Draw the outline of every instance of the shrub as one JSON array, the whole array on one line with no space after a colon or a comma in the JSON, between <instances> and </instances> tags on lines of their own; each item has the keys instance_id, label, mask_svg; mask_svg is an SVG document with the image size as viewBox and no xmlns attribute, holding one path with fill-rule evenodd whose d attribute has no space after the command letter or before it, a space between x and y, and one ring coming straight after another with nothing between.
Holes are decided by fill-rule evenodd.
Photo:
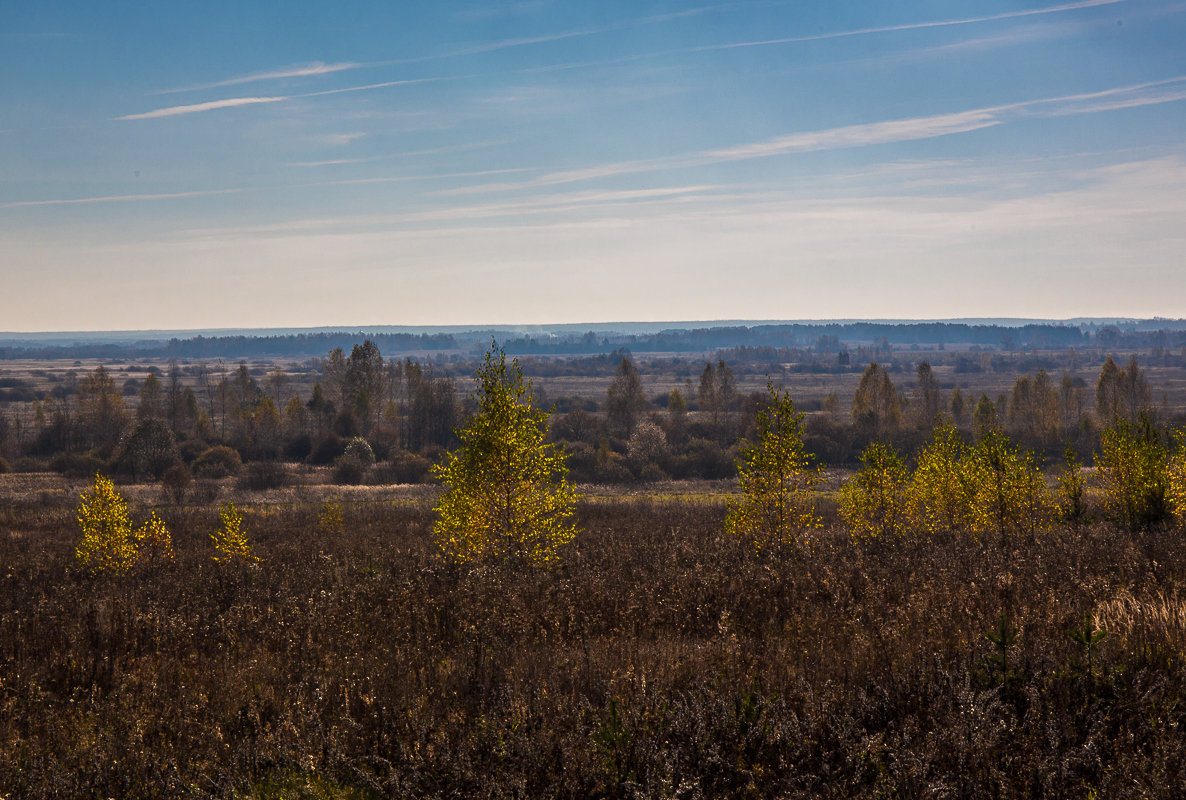
<instances>
[{"instance_id":1,"label":"shrub","mask_svg":"<svg viewBox=\"0 0 1186 800\"><path fill-rule=\"evenodd\" d=\"M180 456L185 463L192 465L197 458L210 449L210 445L198 438L189 438L179 444L178 449Z\"/></svg>"},{"instance_id":2,"label":"shrub","mask_svg":"<svg viewBox=\"0 0 1186 800\"><path fill-rule=\"evenodd\" d=\"M312 452L313 446L311 437L306 434L300 434L285 443L283 451L286 458L297 461L307 460Z\"/></svg>"},{"instance_id":3,"label":"shrub","mask_svg":"<svg viewBox=\"0 0 1186 800\"><path fill-rule=\"evenodd\" d=\"M432 466L429 460L419 455L405 451L400 451L395 453L384 470L384 474L392 483L413 484L427 482Z\"/></svg>"},{"instance_id":4,"label":"shrub","mask_svg":"<svg viewBox=\"0 0 1186 800\"><path fill-rule=\"evenodd\" d=\"M187 489L192 481L192 477L188 469L183 465L176 465L166 470L161 481L162 489L175 505L179 505L183 502Z\"/></svg>"},{"instance_id":5,"label":"shrub","mask_svg":"<svg viewBox=\"0 0 1186 800\"><path fill-rule=\"evenodd\" d=\"M157 479L162 476L165 470L181 461L181 456L173 432L163 420L152 418L143 418L121 438L117 462L123 470L127 470L135 477L142 476Z\"/></svg>"},{"instance_id":6,"label":"shrub","mask_svg":"<svg viewBox=\"0 0 1186 800\"><path fill-rule=\"evenodd\" d=\"M13 472L12 468L8 461L1 457L0 458L0 474L7 474Z\"/></svg>"},{"instance_id":7,"label":"shrub","mask_svg":"<svg viewBox=\"0 0 1186 800\"><path fill-rule=\"evenodd\" d=\"M932 534L956 532L970 529L973 523L972 496L974 489L967 448L956 429L947 423L934 429L931 440L919 455L908 489L909 511L912 526L918 531Z\"/></svg>"},{"instance_id":8,"label":"shrub","mask_svg":"<svg viewBox=\"0 0 1186 800\"><path fill-rule=\"evenodd\" d=\"M1049 522L1052 507L1044 480L1030 454L1019 452L1004 434L996 430L988 432L970 453L973 527L978 533L996 532L1003 540L1010 535L1025 532L1032 535Z\"/></svg>"},{"instance_id":9,"label":"shrub","mask_svg":"<svg viewBox=\"0 0 1186 800\"><path fill-rule=\"evenodd\" d=\"M356 460L343 457L335 464L332 475L334 483L341 485L357 485L362 484L368 470L368 466Z\"/></svg>"},{"instance_id":10,"label":"shrub","mask_svg":"<svg viewBox=\"0 0 1186 800\"><path fill-rule=\"evenodd\" d=\"M361 437L352 437L347 443L340 458L354 460L366 465L374 464L375 460L374 452L367 440Z\"/></svg>"},{"instance_id":11,"label":"shrub","mask_svg":"<svg viewBox=\"0 0 1186 800\"><path fill-rule=\"evenodd\" d=\"M257 563L260 559L253 555L250 545L242 526L242 517L234 503L223 503L220 509L221 527L210 536L216 551L213 558L216 562L227 564L235 563L248 564Z\"/></svg>"},{"instance_id":12,"label":"shrub","mask_svg":"<svg viewBox=\"0 0 1186 800\"><path fill-rule=\"evenodd\" d=\"M238 452L232 448L225 446L217 446L204 451L193 463L193 471L199 477L216 479L237 475L242 466L242 461Z\"/></svg>"},{"instance_id":13,"label":"shrub","mask_svg":"<svg viewBox=\"0 0 1186 800\"><path fill-rule=\"evenodd\" d=\"M48 465L43 460L29 456L25 456L18 459L13 466L15 472L22 473L33 473L46 471Z\"/></svg>"},{"instance_id":14,"label":"shrub","mask_svg":"<svg viewBox=\"0 0 1186 800\"><path fill-rule=\"evenodd\" d=\"M62 454L54 458L50 463L51 469L66 477L75 478L80 478L92 476L107 469L104 461L93 454Z\"/></svg>"},{"instance_id":15,"label":"shrub","mask_svg":"<svg viewBox=\"0 0 1186 800\"><path fill-rule=\"evenodd\" d=\"M332 463L343 453L345 446L344 440L332 433L326 433L315 440L307 459L310 464L317 465L327 465Z\"/></svg>"},{"instance_id":16,"label":"shrub","mask_svg":"<svg viewBox=\"0 0 1186 800\"><path fill-rule=\"evenodd\" d=\"M355 485L363 483L368 471L375 461L373 450L367 441L361 437L354 437L348 440L341 456L337 458L333 474L335 483L343 485Z\"/></svg>"},{"instance_id":17,"label":"shrub","mask_svg":"<svg viewBox=\"0 0 1186 800\"><path fill-rule=\"evenodd\" d=\"M107 572L119 573L127 571L135 561L136 550L127 503L115 487L112 480L96 473L92 485L81 494L77 514L77 519L81 529L81 537L75 549L76 560L81 567L92 574Z\"/></svg>"},{"instance_id":18,"label":"shrub","mask_svg":"<svg viewBox=\"0 0 1186 800\"><path fill-rule=\"evenodd\" d=\"M288 485L290 478L289 472L283 463L272 461L251 462L240 476L238 482L239 488L251 491L263 491L280 488Z\"/></svg>"}]
</instances>

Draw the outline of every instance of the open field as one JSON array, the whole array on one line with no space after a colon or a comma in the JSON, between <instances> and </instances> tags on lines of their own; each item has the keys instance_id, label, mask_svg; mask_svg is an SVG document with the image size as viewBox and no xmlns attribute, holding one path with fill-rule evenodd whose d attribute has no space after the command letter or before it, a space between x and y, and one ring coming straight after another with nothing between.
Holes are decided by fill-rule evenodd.
<instances>
[{"instance_id":1,"label":"open field","mask_svg":"<svg viewBox=\"0 0 1186 800\"><path fill-rule=\"evenodd\" d=\"M1186 783L1186 550L1177 527L1130 532L1099 521L999 543L966 536L910 537L899 543L855 542L828 511L822 530L804 535L795 546L758 557L721 533L728 484L669 484L623 496L599 489L578 507L582 531L554 571L450 567L437 556L430 537L434 491L428 487L349 488L306 485L250 495L226 485L220 498L240 502L248 535L262 562L251 568L215 564L208 535L219 522L213 505L162 506L156 485L123 487L138 519L154 504L173 532L176 559L115 578L88 578L74 567L76 485L52 476L0 475L0 796L16 797L1004 797L1178 797ZM1110 632L1093 647L1067 635L1086 619ZM319 516L326 498L342 501L342 524L328 524ZM998 647L987 634L1003 622L1016 638Z\"/></svg>"}]
</instances>

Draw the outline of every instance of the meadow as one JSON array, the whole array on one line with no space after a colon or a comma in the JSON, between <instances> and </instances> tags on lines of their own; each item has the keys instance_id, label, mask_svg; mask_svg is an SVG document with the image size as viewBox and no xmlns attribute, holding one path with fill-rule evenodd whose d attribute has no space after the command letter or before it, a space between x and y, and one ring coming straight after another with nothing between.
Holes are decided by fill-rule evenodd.
<instances>
[{"instance_id":1,"label":"meadow","mask_svg":"<svg viewBox=\"0 0 1186 800\"><path fill-rule=\"evenodd\" d=\"M594 490L578 506L579 533L552 570L495 564L461 568L442 559L432 541L434 487L347 488L310 484L252 493L223 479L216 498L237 503L259 564L218 564L209 538L219 519L214 502L166 504L157 485L121 486L138 519L154 508L173 532L174 560L140 564L127 575L89 576L76 566L78 482L44 474L0 474L0 797L71 797L1176 797L1186 788L1186 549L1176 524L1130 529L1102 520L1092 492L1088 519L1009 540L969 535L908 536L899 541L853 539L826 493L819 500L824 526L759 555L723 532L729 482Z\"/></svg>"}]
</instances>

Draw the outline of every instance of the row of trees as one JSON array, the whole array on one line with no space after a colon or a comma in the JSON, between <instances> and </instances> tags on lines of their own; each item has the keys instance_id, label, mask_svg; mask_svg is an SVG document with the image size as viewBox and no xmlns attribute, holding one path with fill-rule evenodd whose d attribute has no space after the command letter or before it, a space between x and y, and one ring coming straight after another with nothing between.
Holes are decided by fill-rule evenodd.
<instances>
[{"instance_id":1,"label":"row of trees","mask_svg":"<svg viewBox=\"0 0 1186 800\"><path fill-rule=\"evenodd\" d=\"M460 446L433 470L445 487L433 532L439 549L454 564L494 561L537 567L555 565L563 547L577 535L574 493L562 444L548 441L549 413L534 407L532 391L515 359L508 366L504 352L493 343L476 377L475 410L459 433ZM940 421L911 468L891 444L879 438L863 451L860 470L839 490L839 511L853 536L887 542L913 535L997 536L1003 549L1015 535L1035 536L1055 519L1079 523L1086 513L1084 480L1078 463L1069 449L1057 493L1052 493L1032 456L1017 447L1001 429L991 426L971 445L950 422ZM725 529L759 553L795 547L800 534L820 524L814 489L820 472L803 441L803 419L787 392L770 384L755 417L754 436L742 444L737 460L740 496L730 504ZM1170 443L1144 414L1134 423L1118 416L1104 434L1096 459L1108 513L1128 527L1148 526L1175 517L1186 522L1186 435L1178 433ZM83 533L76 552L79 563L92 573L127 571L146 549L172 554L170 534L154 513L139 529L133 529L126 504L111 481L99 475L83 495L78 520ZM327 371L336 385L353 387L354 410L365 410L364 398L383 394L377 382L389 378L380 360L363 350L360 359L341 359ZM219 560L253 560L236 509L224 505L221 530L213 536ZM627 361L609 392L623 399L639 384ZM723 364L705 370L704 386L715 387ZM885 384L873 365L867 390L875 394ZM853 414L876 408L877 398L862 399ZM923 400L929 386L919 381Z\"/></svg>"},{"instance_id":2,"label":"row of trees","mask_svg":"<svg viewBox=\"0 0 1186 800\"><path fill-rule=\"evenodd\" d=\"M33 405L31 418L0 414L0 454L35 457L64 472L83 476L101 470L157 479L176 464L215 478L236 471L241 462L303 461L314 464L340 463L340 480L414 481L428 478L430 465L456 444L455 431L470 406L458 397L452 380L413 360L385 359L372 341L366 341L347 352L336 348L318 365L311 385L277 368L264 376L242 364L224 375L203 364L183 370L175 361L159 376L151 371L135 389L135 405L127 401L131 380L121 388L104 366L84 375L66 390ZM1149 384L1134 359L1124 369L1108 358L1096 384L1093 404L1085 381L1066 374L1057 384L1045 370L1017 377L1011 392L997 398L965 396L958 387L947 394L928 363L919 363L912 389L899 391L885 366L871 362L860 378L847 422L835 393L804 424L805 443L827 463L853 462L871 441L887 441L907 453L920 449L943 419L978 437L1000 428L1023 447L1051 460L1069 443L1085 458L1098 443L1096 420L1124 419L1132 423L1149 405ZM699 379L658 398L649 397L637 366L620 351L602 403L565 399L568 412L551 417L549 441L564 442L575 481L608 483L673 478L722 478L734 476L738 440L755 429L765 396L740 392L732 368L723 360L706 363Z\"/></svg>"},{"instance_id":3,"label":"row of trees","mask_svg":"<svg viewBox=\"0 0 1186 800\"><path fill-rule=\"evenodd\" d=\"M967 535L997 538L1004 549L1015 536L1034 537L1057 520L1078 524L1086 514L1084 479L1077 459L1068 451L1057 491L1052 491L1032 455L1018 447L1004 431L992 426L971 444L949 422L940 421L912 467L887 441L875 441L862 453L860 470L839 490L839 511L854 537L888 542L914 535ZM495 559L545 567L558 561L560 549L578 533L573 521L575 500L562 447L546 441L549 415L533 407L531 394L516 360L507 365L504 352L493 345L477 375L476 412L460 434L461 446L436 472L446 487L434 532L441 551L456 564ZM800 534L820 524L814 489L820 473L802 439L803 418L786 391L768 384L765 401L757 412L754 436L742 445L737 460L740 496L730 504L725 529L759 553L795 546ZM1186 437L1178 433L1172 443L1157 431L1146 414L1135 423L1117 417L1104 434L1102 448L1095 458L1108 512L1118 523L1133 528L1164 522L1172 516L1186 522ZM631 386L627 369L620 386Z\"/></svg>"},{"instance_id":4,"label":"row of trees","mask_svg":"<svg viewBox=\"0 0 1186 800\"><path fill-rule=\"evenodd\" d=\"M917 366L915 385L909 394L899 393L886 369L875 362L866 367L854 396L852 415L855 427L870 440L888 439L917 444L945 419L970 429L979 437L991 430L1003 430L1025 447L1051 456L1070 442L1088 450L1093 444L1097 425L1106 426L1119 419L1134 424L1143 413L1151 413L1151 394L1148 381L1134 358L1122 369L1110 356L1105 360L1094 390L1095 418L1091 417L1088 385L1081 379L1064 373L1057 385L1044 369L1018 376L1010 392L994 400L983 394L976 400L956 388L946 397L929 363L924 361Z\"/></svg>"}]
</instances>

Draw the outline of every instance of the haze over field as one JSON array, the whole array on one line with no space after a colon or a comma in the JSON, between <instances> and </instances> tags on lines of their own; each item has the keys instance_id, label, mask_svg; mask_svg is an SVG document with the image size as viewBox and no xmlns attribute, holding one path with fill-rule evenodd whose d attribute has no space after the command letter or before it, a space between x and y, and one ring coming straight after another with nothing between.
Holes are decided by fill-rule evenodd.
<instances>
[{"instance_id":1,"label":"haze over field","mask_svg":"<svg viewBox=\"0 0 1186 800\"><path fill-rule=\"evenodd\" d=\"M13 331L170 329L375 324L418 325L692 319L1182 316L1186 203L1186 3L1148 0L870 4L751 0L701 5L666 2L444 2L320 4L104 4L49 0L0 6L0 328Z\"/></svg>"}]
</instances>

